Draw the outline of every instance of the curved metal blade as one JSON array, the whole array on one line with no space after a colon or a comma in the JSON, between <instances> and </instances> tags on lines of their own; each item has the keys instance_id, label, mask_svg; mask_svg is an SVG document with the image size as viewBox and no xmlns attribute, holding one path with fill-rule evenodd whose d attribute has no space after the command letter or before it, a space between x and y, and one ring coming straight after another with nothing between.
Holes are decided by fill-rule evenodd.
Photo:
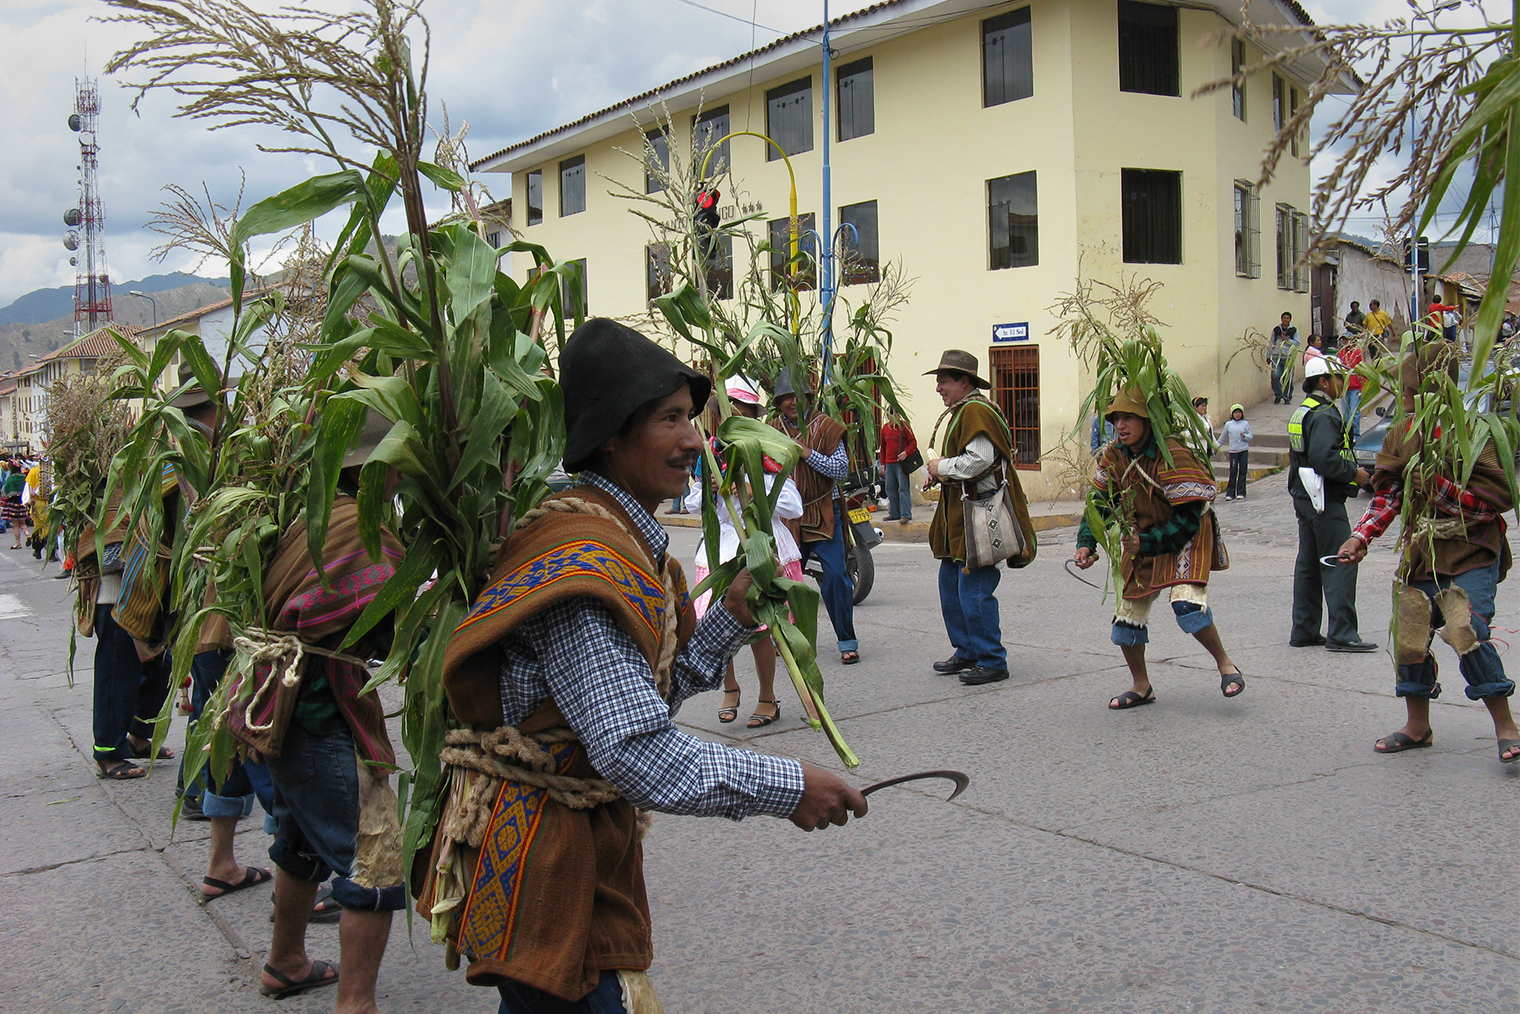
<instances>
[{"instance_id":1,"label":"curved metal blade","mask_svg":"<svg viewBox=\"0 0 1520 1014\"><path fill-rule=\"evenodd\" d=\"M911 774L878 782L862 790L862 795L868 795L879 789L922 779L941 778L954 782L955 788L946 801L953 800L966 789L970 781L969 776L962 772L950 770L935 770Z\"/></svg>"}]
</instances>

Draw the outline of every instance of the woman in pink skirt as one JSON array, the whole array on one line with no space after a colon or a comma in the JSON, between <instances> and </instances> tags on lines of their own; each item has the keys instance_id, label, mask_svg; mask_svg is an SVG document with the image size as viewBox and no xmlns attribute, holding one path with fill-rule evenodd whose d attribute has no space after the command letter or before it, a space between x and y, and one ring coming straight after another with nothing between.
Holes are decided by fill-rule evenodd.
<instances>
[{"instance_id":1,"label":"woman in pink skirt","mask_svg":"<svg viewBox=\"0 0 1520 1014\"><path fill-rule=\"evenodd\" d=\"M801 497L793 480L789 476L784 481L771 524L779 563L785 576L800 582L803 578L800 549L784 520L799 518L802 513ZM756 710L747 721L747 728L761 728L774 722L781 716L775 692L776 648L768 637L751 644L759 682L759 696ZM737 376L727 381L727 394L736 411L754 419L760 415L761 398L755 386L745 378ZM720 523L719 560L726 561L738 555L739 538L723 499L719 497L716 507ZM741 690L731 661L724 683L724 702L718 713L719 722L730 723L736 720L741 698ZM699 583L709 574L705 544L698 545L695 561L695 582ZM702 485L697 482L687 496L685 507L695 514L701 510ZM772 490L779 468L767 458L766 493ZM698 618L705 613L712 594L707 592L698 597L694 605Z\"/></svg>"}]
</instances>

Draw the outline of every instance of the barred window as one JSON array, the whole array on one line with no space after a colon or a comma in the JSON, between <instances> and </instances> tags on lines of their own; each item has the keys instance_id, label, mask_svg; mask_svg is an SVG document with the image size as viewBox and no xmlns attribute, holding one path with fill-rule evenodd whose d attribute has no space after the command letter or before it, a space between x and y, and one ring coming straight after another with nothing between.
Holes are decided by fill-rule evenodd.
<instances>
[{"instance_id":1,"label":"barred window","mask_svg":"<svg viewBox=\"0 0 1520 1014\"><path fill-rule=\"evenodd\" d=\"M1234 184L1234 216L1235 267L1237 276L1251 278L1260 278L1260 249L1259 196L1254 185L1250 181L1236 180Z\"/></svg>"},{"instance_id":2,"label":"barred window","mask_svg":"<svg viewBox=\"0 0 1520 1014\"><path fill-rule=\"evenodd\" d=\"M1038 471L1041 457L1039 348L1036 344L1016 347L994 346L988 353L995 400L1012 430L1016 458L1015 468Z\"/></svg>"}]
</instances>

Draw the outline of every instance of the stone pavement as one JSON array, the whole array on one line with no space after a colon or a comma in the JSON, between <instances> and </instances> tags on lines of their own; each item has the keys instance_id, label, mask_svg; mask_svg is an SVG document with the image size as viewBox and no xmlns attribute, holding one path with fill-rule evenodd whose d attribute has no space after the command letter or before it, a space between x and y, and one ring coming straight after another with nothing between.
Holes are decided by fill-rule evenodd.
<instances>
[{"instance_id":1,"label":"stone pavement","mask_svg":"<svg viewBox=\"0 0 1520 1014\"><path fill-rule=\"evenodd\" d=\"M1254 485L1249 501L1218 505L1234 565L1210 585L1221 634L1250 681L1242 698L1223 700L1206 654L1162 615L1152 634L1155 706L1111 714L1104 702L1128 684L1100 594L1063 573L1074 530L1045 532L1039 559L1024 572L1005 572L999 594L1013 680L970 690L928 668L947 654L926 547L894 543L877 549L877 587L856 612L864 662L848 669L823 652L830 707L862 762L859 783L940 766L968 771L972 786L951 804L937 782L874 794L871 814L845 828L804 835L782 820L725 821L658 816L644 846L657 952L652 975L669 1014L839 1011L1493 1011L1513 1007L1520 993L1516 908L1520 765L1500 766L1484 708L1463 698L1451 654L1441 656L1449 691L1434 708L1435 747L1392 757L1374 754L1371 742L1402 722L1386 655L1344 656L1286 646L1294 537L1291 510L1279 476ZM269 936L267 887L200 906L192 892L205 863L204 824L168 825L174 770L162 764L144 782L100 783L89 770L91 642L81 641L74 689L63 678L68 640L65 582L37 576L30 557L0 555L0 798L6 836L0 843L0 1011L330 1011L331 992L274 1003L256 995L256 969ZM413 943L399 919L379 984L384 1011L494 1011L494 993L466 986L417 925ZM761 731L716 723L717 693L688 701L680 720L702 736L839 767L824 738L802 725L794 695L782 690L782 721ZM1393 554L1379 545L1361 570L1362 634L1385 642ZM266 843L256 819L244 821L238 857L263 866ZM336 929L312 927L312 954L337 959ZM1514 581L1500 590L1498 629L1520 617ZM755 701L749 661L741 655L744 715ZM681 531L674 550L689 559L696 533Z\"/></svg>"}]
</instances>

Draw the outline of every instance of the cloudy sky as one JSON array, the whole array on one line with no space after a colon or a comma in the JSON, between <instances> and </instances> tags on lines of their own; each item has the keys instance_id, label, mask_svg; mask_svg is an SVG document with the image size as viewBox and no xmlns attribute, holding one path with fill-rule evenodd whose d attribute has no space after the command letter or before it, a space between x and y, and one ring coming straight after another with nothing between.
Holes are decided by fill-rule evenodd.
<instances>
[{"instance_id":1,"label":"cloudy sky","mask_svg":"<svg viewBox=\"0 0 1520 1014\"><path fill-rule=\"evenodd\" d=\"M434 116L441 122L440 100L447 103L452 121L470 121L469 149L476 157L621 99L821 21L820 0L699 0L538 0L427 0L424 10L433 28L431 90ZM0 149L8 153L0 165L0 307L34 288L71 284L75 275L61 240L63 211L76 203L77 138L67 128L76 77L99 69L126 40L120 27L92 20L110 12L102 0L0 0ZM193 259L174 255L161 265L148 257L158 238L142 228L162 198L161 187L172 182L197 191L205 180L214 198L229 203L236 197L240 168L247 176L245 205L328 168L300 157L261 154L253 145L279 139L255 128L208 131L202 123L175 119L169 93L149 95L134 114L122 82L104 76L100 83L103 111L99 135L102 195L106 206L106 249L112 277L121 280L194 267ZM1317 22L1378 21L1407 12L1407 0L1301 0ZM863 0L833 0L834 16L865 5ZM261 10L277 6L270 0L252 0ZM221 274L225 267L208 265L205 273Z\"/></svg>"}]
</instances>

